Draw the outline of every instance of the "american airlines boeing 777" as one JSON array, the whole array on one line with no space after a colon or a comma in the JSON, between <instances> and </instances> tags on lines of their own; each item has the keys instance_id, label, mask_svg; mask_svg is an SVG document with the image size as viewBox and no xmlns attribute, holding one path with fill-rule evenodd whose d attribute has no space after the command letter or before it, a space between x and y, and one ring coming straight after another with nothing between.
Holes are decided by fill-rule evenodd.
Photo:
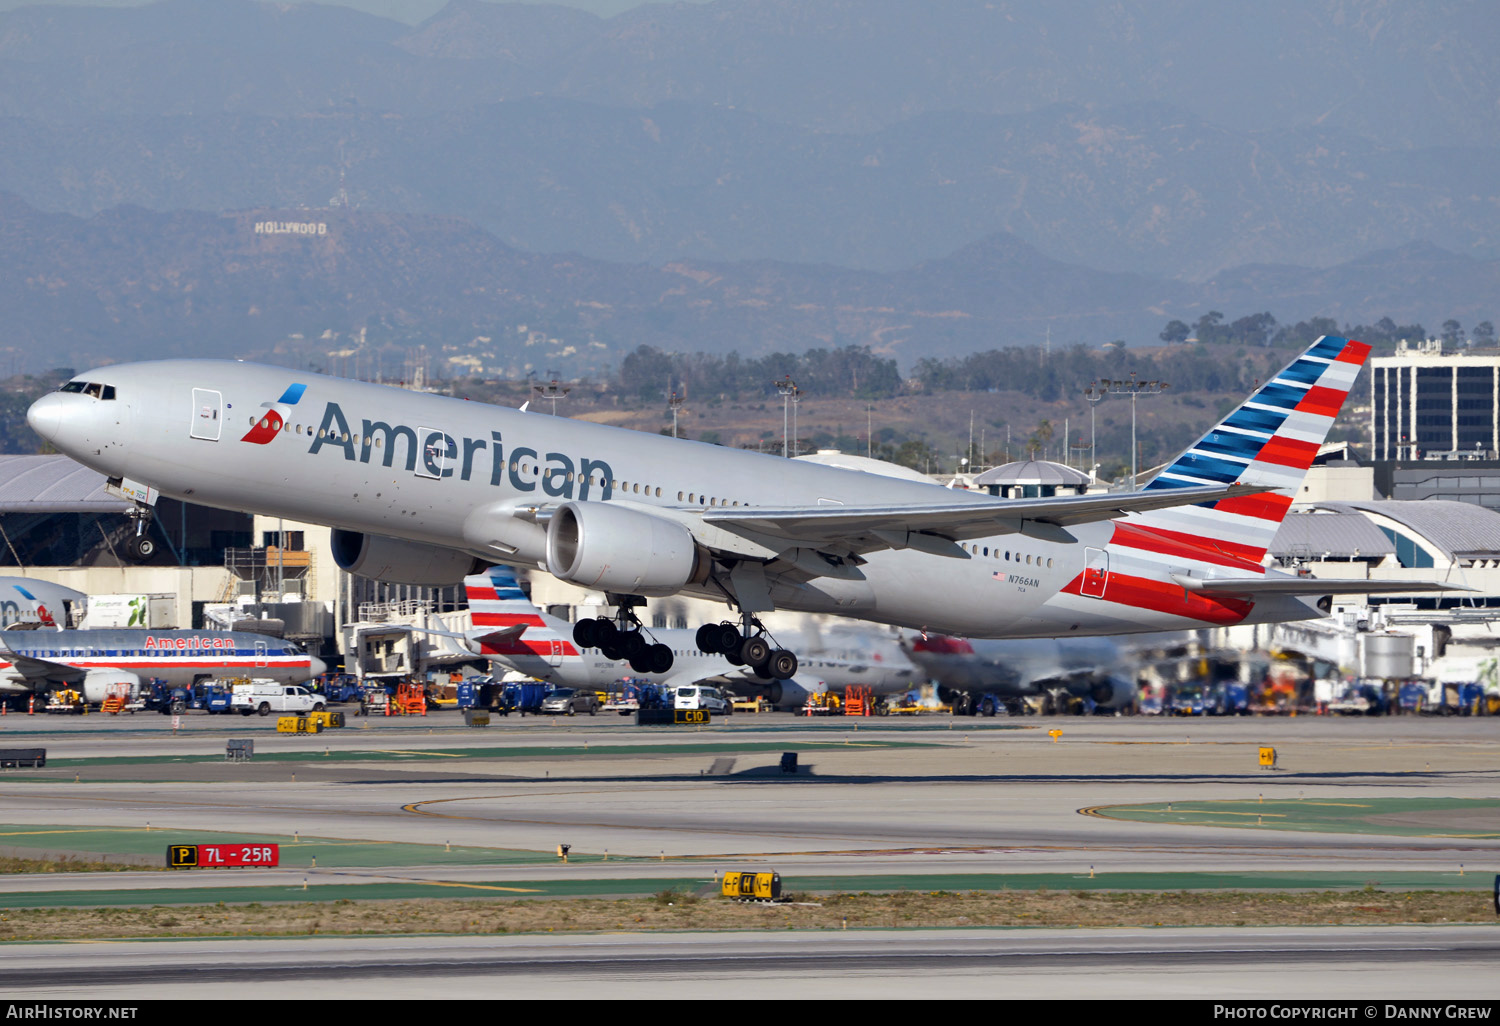
<instances>
[{"instance_id":1,"label":"american airlines boeing 777","mask_svg":"<svg viewBox=\"0 0 1500 1026\"><path fill-rule=\"evenodd\" d=\"M583 620L574 638L654 673L671 669L672 650L649 637L630 611L634 597L689 593L730 601L740 612L739 624L704 624L697 649L728 654L778 680L795 676L796 656L770 644L756 614L779 608L828 613L979 638L1118 634L1317 618L1331 593L1422 590L1408 582L1330 581L1296 577L1263 568L1260 560L1370 350L1363 343L1325 336L1204 435L1140 492L1005 500L701 443L269 366L219 361L177 360L104 367L78 376L31 405L27 421L59 450L103 474L145 514L157 496L331 525L335 561L354 574L408 584L451 585L491 563L541 568L566 581L612 594L622 611L616 620Z\"/></svg>"}]
</instances>

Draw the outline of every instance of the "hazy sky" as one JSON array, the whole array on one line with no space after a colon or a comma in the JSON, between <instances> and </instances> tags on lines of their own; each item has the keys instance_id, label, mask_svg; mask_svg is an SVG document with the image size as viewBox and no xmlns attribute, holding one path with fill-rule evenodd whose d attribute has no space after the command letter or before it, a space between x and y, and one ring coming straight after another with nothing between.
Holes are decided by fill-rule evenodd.
<instances>
[{"instance_id":1,"label":"hazy sky","mask_svg":"<svg viewBox=\"0 0 1500 1026\"><path fill-rule=\"evenodd\" d=\"M415 24L424 20L444 7L449 0L320 0L324 3L354 8L373 14ZM643 0L511 0L511 2L532 3L545 2L582 9L606 17L643 5ZM20 7L57 5L76 6L142 6L156 0L0 0L0 11L12 10ZM708 0L690 0L690 2L708 2Z\"/></svg>"}]
</instances>

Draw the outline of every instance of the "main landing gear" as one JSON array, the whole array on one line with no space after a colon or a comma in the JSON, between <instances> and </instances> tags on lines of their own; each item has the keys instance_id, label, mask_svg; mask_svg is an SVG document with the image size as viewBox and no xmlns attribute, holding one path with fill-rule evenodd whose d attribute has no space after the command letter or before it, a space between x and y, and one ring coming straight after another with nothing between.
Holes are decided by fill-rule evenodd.
<instances>
[{"instance_id":1,"label":"main landing gear","mask_svg":"<svg viewBox=\"0 0 1500 1026\"><path fill-rule=\"evenodd\" d=\"M747 622L745 632L732 623L706 624L698 629L695 636L696 645L702 652L721 653L734 665L749 665L760 677L771 680L789 679L797 674L798 662L794 653L784 649L773 649L764 636L764 627L751 617L746 617Z\"/></svg>"},{"instance_id":2,"label":"main landing gear","mask_svg":"<svg viewBox=\"0 0 1500 1026\"><path fill-rule=\"evenodd\" d=\"M619 622L600 618L587 618L577 621L574 626L573 639L580 648L598 648L604 656L612 661L626 660L636 673L664 674L672 668L674 661L673 651L666 645L649 641L642 631L643 625L627 608L621 609Z\"/></svg>"}]
</instances>

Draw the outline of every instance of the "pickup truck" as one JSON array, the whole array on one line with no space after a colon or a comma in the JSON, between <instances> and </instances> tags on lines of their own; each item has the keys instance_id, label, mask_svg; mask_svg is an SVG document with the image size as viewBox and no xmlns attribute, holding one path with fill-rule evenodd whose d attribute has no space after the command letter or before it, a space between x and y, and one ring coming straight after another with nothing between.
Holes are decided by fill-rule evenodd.
<instances>
[{"instance_id":1,"label":"pickup truck","mask_svg":"<svg viewBox=\"0 0 1500 1026\"><path fill-rule=\"evenodd\" d=\"M234 686L230 706L231 710L248 716L254 712L266 717L274 712L297 714L325 710L325 698L299 686L292 686L271 682L255 682L248 684L238 684Z\"/></svg>"}]
</instances>

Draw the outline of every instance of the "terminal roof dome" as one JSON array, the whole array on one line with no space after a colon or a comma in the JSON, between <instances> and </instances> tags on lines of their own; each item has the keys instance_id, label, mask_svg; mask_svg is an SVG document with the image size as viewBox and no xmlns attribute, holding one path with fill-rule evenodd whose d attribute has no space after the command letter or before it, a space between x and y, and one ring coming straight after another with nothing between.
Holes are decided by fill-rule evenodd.
<instances>
[{"instance_id":1,"label":"terminal roof dome","mask_svg":"<svg viewBox=\"0 0 1500 1026\"><path fill-rule=\"evenodd\" d=\"M118 512L128 509L131 504L106 492L104 475L60 455L0 455L0 513L43 513Z\"/></svg>"},{"instance_id":2,"label":"terminal roof dome","mask_svg":"<svg viewBox=\"0 0 1500 1026\"><path fill-rule=\"evenodd\" d=\"M1072 488L1089 485L1091 480L1088 474L1055 462L1039 460L1027 460L1008 463L981 473L974 480L975 487L986 487L996 485L1049 485Z\"/></svg>"},{"instance_id":3,"label":"terminal roof dome","mask_svg":"<svg viewBox=\"0 0 1500 1026\"><path fill-rule=\"evenodd\" d=\"M1474 503L1429 499L1417 501L1379 500L1350 502L1320 502L1317 507L1343 512L1356 511L1383 516L1402 525L1443 552L1451 559L1500 557L1500 512Z\"/></svg>"},{"instance_id":4,"label":"terminal roof dome","mask_svg":"<svg viewBox=\"0 0 1500 1026\"><path fill-rule=\"evenodd\" d=\"M1395 545L1380 529L1360 511L1294 510L1285 517L1268 550L1273 556L1311 559L1334 558L1348 559L1364 557L1376 559L1397 553Z\"/></svg>"}]
</instances>

